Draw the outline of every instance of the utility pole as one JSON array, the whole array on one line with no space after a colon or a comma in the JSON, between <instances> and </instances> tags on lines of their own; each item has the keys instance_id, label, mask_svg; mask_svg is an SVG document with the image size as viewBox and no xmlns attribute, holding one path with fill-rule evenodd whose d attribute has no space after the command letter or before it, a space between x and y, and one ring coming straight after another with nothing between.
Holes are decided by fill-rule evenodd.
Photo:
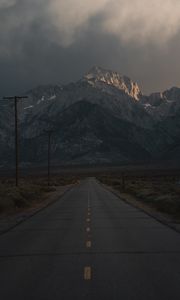
<instances>
[{"instance_id":1,"label":"utility pole","mask_svg":"<svg viewBox=\"0 0 180 300\"><path fill-rule=\"evenodd\" d=\"M15 153L16 169L16 185L18 188L19 182L19 142L18 137L19 139L18 132L18 110L17 103L18 105L18 100L25 99L29 98L26 96L15 96L13 97L5 97L2 99L7 100L14 100L15 116Z\"/></svg>"},{"instance_id":2,"label":"utility pole","mask_svg":"<svg viewBox=\"0 0 180 300\"><path fill-rule=\"evenodd\" d=\"M124 192L125 188L125 175L123 171L122 176L122 189Z\"/></svg>"},{"instance_id":3,"label":"utility pole","mask_svg":"<svg viewBox=\"0 0 180 300\"><path fill-rule=\"evenodd\" d=\"M50 171L51 163L51 138L53 131L51 130L46 131L48 134L48 186L50 186L50 176L51 174L50 175L51 171L50 173L51 169Z\"/></svg>"}]
</instances>

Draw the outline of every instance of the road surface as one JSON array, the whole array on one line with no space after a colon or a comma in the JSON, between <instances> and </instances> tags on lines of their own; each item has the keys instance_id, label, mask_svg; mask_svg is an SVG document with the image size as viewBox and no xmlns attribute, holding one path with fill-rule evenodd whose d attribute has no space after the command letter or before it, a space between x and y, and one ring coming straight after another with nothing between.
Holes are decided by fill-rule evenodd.
<instances>
[{"instance_id":1,"label":"road surface","mask_svg":"<svg viewBox=\"0 0 180 300\"><path fill-rule=\"evenodd\" d=\"M57 300L79 300L83 299L100 300L173 300L180 299L180 234L176 232L135 208L125 203L103 187L93 177L83 181L52 205L45 209L7 233L0 236L0 300Z\"/></svg>"}]
</instances>

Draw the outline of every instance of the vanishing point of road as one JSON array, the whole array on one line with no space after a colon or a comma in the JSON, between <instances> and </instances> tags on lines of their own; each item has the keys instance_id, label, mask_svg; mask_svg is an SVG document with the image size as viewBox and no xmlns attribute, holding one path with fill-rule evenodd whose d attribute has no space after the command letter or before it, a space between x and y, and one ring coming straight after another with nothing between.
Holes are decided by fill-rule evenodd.
<instances>
[{"instance_id":1,"label":"vanishing point of road","mask_svg":"<svg viewBox=\"0 0 180 300\"><path fill-rule=\"evenodd\" d=\"M73 188L62 197L58 201L27 220L8 232L0 236L0 300L7 300L79 300L83 299L96 300L180 300L180 234L160 223L143 212L122 201L92 178L88 178Z\"/></svg>"}]
</instances>

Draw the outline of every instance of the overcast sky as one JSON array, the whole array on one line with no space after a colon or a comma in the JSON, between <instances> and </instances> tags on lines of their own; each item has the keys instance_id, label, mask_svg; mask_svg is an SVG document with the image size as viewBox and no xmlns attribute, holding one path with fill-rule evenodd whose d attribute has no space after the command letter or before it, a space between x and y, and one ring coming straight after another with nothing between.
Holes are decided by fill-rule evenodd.
<instances>
[{"instance_id":1,"label":"overcast sky","mask_svg":"<svg viewBox=\"0 0 180 300\"><path fill-rule=\"evenodd\" d=\"M180 64L179 60L180 46L180 0L174 0L0 0L0 95L20 93L40 84L53 83L66 83L77 80L89 69L94 65L118 71L121 75L126 75L138 82L144 93L148 93L156 91L161 91L172 86L180 86Z\"/></svg>"}]
</instances>

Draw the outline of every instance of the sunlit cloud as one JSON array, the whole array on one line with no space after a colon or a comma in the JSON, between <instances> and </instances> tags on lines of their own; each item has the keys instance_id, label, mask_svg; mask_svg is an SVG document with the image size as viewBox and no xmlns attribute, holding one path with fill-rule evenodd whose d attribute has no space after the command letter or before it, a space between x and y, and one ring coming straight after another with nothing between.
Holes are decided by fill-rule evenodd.
<instances>
[{"instance_id":1,"label":"sunlit cloud","mask_svg":"<svg viewBox=\"0 0 180 300\"><path fill-rule=\"evenodd\" d=\"M0 9L4 8L8 8L14 6L16 4L17 0L0 0Z\"/></svg>"},{"instance_id":2,"label":"sunlit cloud","mask_svg":"<svg viewBox=\"0 0 180 300\"><path fill-rule=\"evenodd\" d=\"M49 3L49 11L52 23L56 26L57 31L61 38L61 42L65 45L69 45L74 42L78 34L80 34L86 29L91 18L95 16L101 12L109 1L110 0L100 0L96 1L92 0L51 0Z\"/></svg>"},{"instance_id":3,"label":"sunlit cloud","mask_svg":"<svg viewBox=\"0 0 180 300\"><path fill-rule=\"evenodd\" d=\"M90 23L92 17L100 17L101 21L97 30L101 30L114 35L120 40L124 42L133 42L141 44L150 42L155 44L166 43L180 31L180 0L119 0L101 0L97 1L85 0L51 0L49 3L49 9L51 20L55 25L61 38L61 42L67 45L71 44L75 40L77 35L85 30Z\"/></svg>"},{"instance_id":4,"label":"sunlit cloud","mask_svg":"<svg viewBox=\"0 0 180 300\"><path fill-rule=\"evenodd\" d=\"M93 18L99 19L97 27L97 32L107 33L113 35L122 42L127 43L133 42L137 44L152 43L157 44L166 43L180 31L180 1L178 0L100 0L33 0L29 1L23 0L0 0L0 13L6 8L8 8L0 22L0 33L3 35L13 34L16 27L19 30L31 25L40 17L44 17L44 23L40 24L50 33L48 38L52 38L62 45L67 47L74 43L79 36L92 26Z\"/></svg>"},{"instance_id":5,"label":"sunlit cloud","mask_svg":"<svg viewBox=\"0 0 180 300\"><path fill-rule=\"evenodd\" d=\"M122 40L126 42L133 42L141 44L151 42L157 44L166 43L179 32L180 28L180 1L174 0L133 0L135 1L127 0L120 0L118 1L110 1L107 11L104 18L103 25L104 29L120 38Z\"/></svg>"},{"instance_id":6,"label":"sunlit cloud","mask_svg":"<svg viewBox=\"0 0 180 300\"><path fill-rule=\"evenodd\" d=\"M0 0L0 66L1 88L9 83L9 74L12 73L13 79L11 84L15 86L17 82L17 71L22 81L29 85L29 81L33 81L36 72L38 83L44 77L49 82L53 81L52 76L58 80L68 81L80 76L93 64L97 64L117 70L142 81L147 90L163 89L172 84L179 84L180 71L177 62L179 58L180 40L180 0L174 0ZM8 80L2 78L8 74ZM10 72L6 69L8 65ZM22 73L18 72L21 68Z\"/></svg>"}]
</instances>

